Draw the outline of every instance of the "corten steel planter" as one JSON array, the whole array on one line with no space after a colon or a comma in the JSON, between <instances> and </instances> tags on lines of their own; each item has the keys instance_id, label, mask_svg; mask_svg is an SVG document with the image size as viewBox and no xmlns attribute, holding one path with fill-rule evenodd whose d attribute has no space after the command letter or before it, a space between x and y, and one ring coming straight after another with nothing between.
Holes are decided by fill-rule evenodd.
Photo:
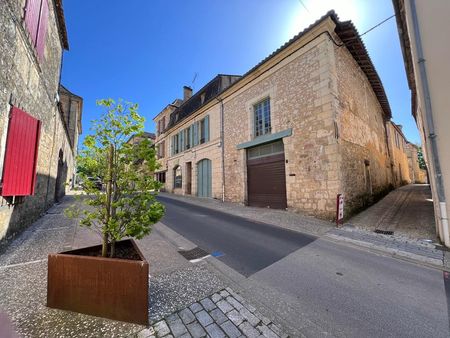
<instances>
[{"instance_id":1,"label":"corten steel planter","mask_svg":"<svg viewBox=\"0 0 450 338\"><path fill-rule=\"evenodd\" d=\"M82 255L95 250L101 250L101 245L54 254L48 255L48 275L47 306L53 308L72 311L117 320L140 324L148 326L148 289L149 265L133 240L124 240L116 243L116 248L120 245L132 246L139 257L139 260L100 257Z\"/></svg>"}]
</instances>

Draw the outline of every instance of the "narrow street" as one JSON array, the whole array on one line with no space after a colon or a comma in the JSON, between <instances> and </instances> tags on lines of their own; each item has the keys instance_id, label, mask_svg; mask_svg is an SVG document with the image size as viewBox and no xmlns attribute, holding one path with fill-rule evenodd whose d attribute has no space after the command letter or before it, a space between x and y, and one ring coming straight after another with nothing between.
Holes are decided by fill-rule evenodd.
<instances>
[{"instance_id":1,"label":"narrow street","mask_svg":"<svg viewBox=\"0 0 450 338\"><path fill-rule=\"evenodd\" d=\"M287 313L285 319L301 329L308 323L313 323L309 336L366 337L449 337L449 307L450 279L441 271L383 256L331 241L253 221L170 198L159 196L167 209L163 223L210 253L219 252L217 259L246 277L242 283L256 283L280 295L279 303L265 304L275 309L282 304L282 296L290 300L291 311Z\"/></svg>"}]
</instances>

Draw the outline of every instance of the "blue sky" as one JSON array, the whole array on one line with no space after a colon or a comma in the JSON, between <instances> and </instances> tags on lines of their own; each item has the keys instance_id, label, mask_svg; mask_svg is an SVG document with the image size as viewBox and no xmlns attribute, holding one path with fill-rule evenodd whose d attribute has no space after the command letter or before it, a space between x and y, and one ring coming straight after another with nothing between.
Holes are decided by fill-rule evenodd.
<instances>
[{"instance_id":1,"label":"blue sky","mask_svg":"<svg viewBox=\"0 0 450 338\"><path fill-rule=\"evenodd\" d=\"M341 20L352 20L361 34L394 13L391 0L366 1L368 0L196 0L189 1L175 0L89 0L63 0L70 47L64 56L62 83L72 91L84 98L83 125L84 136L89 132L89 122L99 116L100 111L95 105L96 98L120 98L139 103L141 115L146 117L146 131L154 131L153 117L168 103L182 96L182 85L189 85L198 90L218 73L243 74L293 36L331 9L335 9ZM410 99L396 25L395 17L362 37L384 85L389 99L395 122L403 125L403 130L410 142L420 142L415 123L411 115Z\"/></svg>"}]
</instances>

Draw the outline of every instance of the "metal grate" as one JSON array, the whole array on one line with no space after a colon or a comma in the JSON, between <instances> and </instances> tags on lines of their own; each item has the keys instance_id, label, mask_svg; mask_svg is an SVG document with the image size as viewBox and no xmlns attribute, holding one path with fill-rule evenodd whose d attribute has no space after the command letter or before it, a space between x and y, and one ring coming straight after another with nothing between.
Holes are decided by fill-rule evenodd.
<instances>
[{"instance_id":1,"label":"metal grate","mask_svg":"<svg viewBox=\"0 0 450 338\"><path fill-rule=\"evenodd\" d=\"M190 250L182 250L178 251L180 254L188 260L192 260L202 258L209 255L209 253L202 249L198 247L195 248Z\"/></svg>"},{"instance_id":2,"label":"metal grate","mask_svg":"<svg viewBox=\"0 0 450 338\"><path fill-rule=\"evenodd\" d=\"M394 231L385 230L377 229L373 231L375 232L375 233L387 235L394 235Z\"/></svg>"}]
</instances>

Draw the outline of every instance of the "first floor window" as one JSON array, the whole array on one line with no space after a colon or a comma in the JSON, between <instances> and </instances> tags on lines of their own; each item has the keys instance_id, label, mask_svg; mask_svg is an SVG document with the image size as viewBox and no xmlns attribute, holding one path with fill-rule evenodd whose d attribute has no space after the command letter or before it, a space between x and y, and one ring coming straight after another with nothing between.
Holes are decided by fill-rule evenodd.
<instances>
[{"instance_id":1,"label":"first floor window","mask_svg":"<svg viewBox=\"0 0 450 338\"><path fill-rule=\"evenodd\" d=\"M254 105L254 126L255 138L262 135L271 133L271 121L270 104L270 100L271 99L267 98Z\"/></svg>"},{"instance_id":2,"label":"first floor window","mask_svg":"<svg viewBox=\"0 0 450 338\"><path fill-rule=\"evenodd\" d=\"M174 168L174 188L182 188L182 172L181 167L182 166L178 165Z\"/></svg>"}]
</instances>

